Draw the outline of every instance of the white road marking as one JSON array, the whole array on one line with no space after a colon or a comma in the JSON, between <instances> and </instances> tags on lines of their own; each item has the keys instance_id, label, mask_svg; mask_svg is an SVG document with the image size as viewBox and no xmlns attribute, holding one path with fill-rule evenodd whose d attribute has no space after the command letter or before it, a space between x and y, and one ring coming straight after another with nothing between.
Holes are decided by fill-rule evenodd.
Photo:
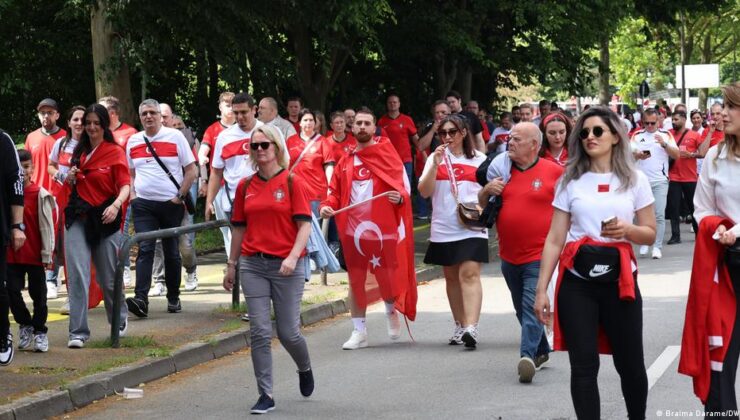
<instances>
[{"instance_id":1,"label":"white road marking","mask_svg":"<svg viewBox=\"0 0 740 420\"><path fill-rule=\"evenodd\" d=\"M648 384L648 390L652 388L680 353L681 346L667 346L665 349L647 370Z\"/></svg>"}]
</instances>

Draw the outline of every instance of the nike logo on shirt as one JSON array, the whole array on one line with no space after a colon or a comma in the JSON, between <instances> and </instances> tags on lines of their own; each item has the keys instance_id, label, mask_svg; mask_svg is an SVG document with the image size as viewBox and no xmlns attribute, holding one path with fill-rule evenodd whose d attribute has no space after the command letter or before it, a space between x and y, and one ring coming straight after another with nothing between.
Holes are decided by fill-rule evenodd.
<instances>
[{"instance_id":1,"label":"nike logo on shirt","mask_svg":"<svg viewBox=\"0 0 740 420\"><path fill-rule=\"evenodd\" d=\"M602 265L596 264L589 272L589 276L592 277L598 277L606 274L612 271L612 270L609 265Z\"/></svg>"}]
</instances>

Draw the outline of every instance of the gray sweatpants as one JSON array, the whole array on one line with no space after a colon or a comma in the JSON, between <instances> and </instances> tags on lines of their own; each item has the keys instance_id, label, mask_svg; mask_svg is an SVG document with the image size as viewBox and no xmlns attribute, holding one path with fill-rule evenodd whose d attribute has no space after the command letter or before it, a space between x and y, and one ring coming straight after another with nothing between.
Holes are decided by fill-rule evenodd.
<instances>
[{"instance_id":1,"label":"gray sweatpants","mask_svg":"<svg viewBox=\"0 0 740 420\"><path fill-rule=\"evenodd\" d=\"M289 277L279 274L282 259L265 259L261 257L247 257L241 256L239 262L239 277L246 301L250 318L251 355L259 393L272 395L272 360L271 349L272 327L270 307L271 301L274 308L278 337L282 345L294 360L299 371L308 371L311 367L306 341L300 330L300 308L304 287L304 258L298 260L295 271Z\"/></svg>"},{"instance_id":2,"label":"gray sweatpants","mask_svg":"<svg viewBox=\"0 0 740 420\"><path fill-rule=\"evenodd\" d=\"M669 184L668 179L659 181L650 182L651 188L655 200L654 207L655 205L656 228L656 238L653 247L658 249L662 249L665 232L665 214Z\"/></svg>"},{"instance_id":3,"label":"gray sweatpants","mask_svg":"<svg viewBox=\"0 0 740 420\"><path fill-rule=\"evenodd\" d=\"M67 251L65 256L69 286L69 301L70 307L69 330L69 338L87 341L90 337L90 332L87 321L88 309L88 297L91 278L91 257L96 269L96 279L103 293L105 306L108 322L111 323L115 274L120 238L117 233L101 239L99 244L94 248L90 247L85 239L84 222L77 219L65 232L64 244ZM121 302L120 318L122 322L127 320L128 314L123 292L117 297Z\"/></svg>"}]
</instances>

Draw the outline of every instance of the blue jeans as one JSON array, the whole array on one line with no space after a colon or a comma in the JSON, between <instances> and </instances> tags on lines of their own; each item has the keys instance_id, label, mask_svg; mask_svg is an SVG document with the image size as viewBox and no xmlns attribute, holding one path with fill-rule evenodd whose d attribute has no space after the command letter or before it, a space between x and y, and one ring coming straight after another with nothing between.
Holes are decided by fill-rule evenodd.
<instances>
[{"instance_id":1,"label":"blue jeans","mask_svg":"<svg viewBox=\"0 0 740 420\"><path fill-rule=\"evenodd\" d=\"M417 192L415 203L416 212L418 216L428 216L428 208L427 203L425 198L421 197ZM413 164L412 162L407 162L403 164L408 178L412 193L415 190Z\"/></svg>"},{"instance_id":2,"label":"blue jeans","mask_svg":"<svg viewBox=\"0 0 740 420\"><path fill-rule=\"evenodd\" d=\"M534 359L537 356L551 352L548 344L543 325L538 321L534 312L534 304L540 265L540 260L520 265L512 264L502 260L501 269L511 294L517 317L522 329L521 335L520 356Z\"/></svg>"}]
</instances>

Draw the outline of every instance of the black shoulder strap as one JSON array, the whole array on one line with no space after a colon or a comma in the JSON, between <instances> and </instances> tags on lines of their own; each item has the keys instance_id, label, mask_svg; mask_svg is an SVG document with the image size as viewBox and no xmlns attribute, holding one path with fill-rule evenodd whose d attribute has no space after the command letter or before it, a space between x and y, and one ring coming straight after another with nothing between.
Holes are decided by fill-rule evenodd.
<instances>
[{"instance_id":1,"label":"black shoulder strap","mask_svg":"<svg viewBox=\"0 0 740 420\"><path fill-rule=\"evenodd\" d=\"M688 132L690 130L686 129L685 129L683 133L680 137L680 138L677 143L677 146L681 146L680 145L683 140L685 136Z\"/></svg>"},{"instance_id":2,"label":"black shoulder strap","mask_svg":"<svg viewBox=\"0 0 740 420\"><path fill-rule=\"evenodd\" d=\"M167 175L178 191L180 190L180 185L162 161L157 154L150 141L146 136L143 136L144 140L148 147L150 152L153 157L157 162L162 169Z\"/></svg>"}]
</instances>

